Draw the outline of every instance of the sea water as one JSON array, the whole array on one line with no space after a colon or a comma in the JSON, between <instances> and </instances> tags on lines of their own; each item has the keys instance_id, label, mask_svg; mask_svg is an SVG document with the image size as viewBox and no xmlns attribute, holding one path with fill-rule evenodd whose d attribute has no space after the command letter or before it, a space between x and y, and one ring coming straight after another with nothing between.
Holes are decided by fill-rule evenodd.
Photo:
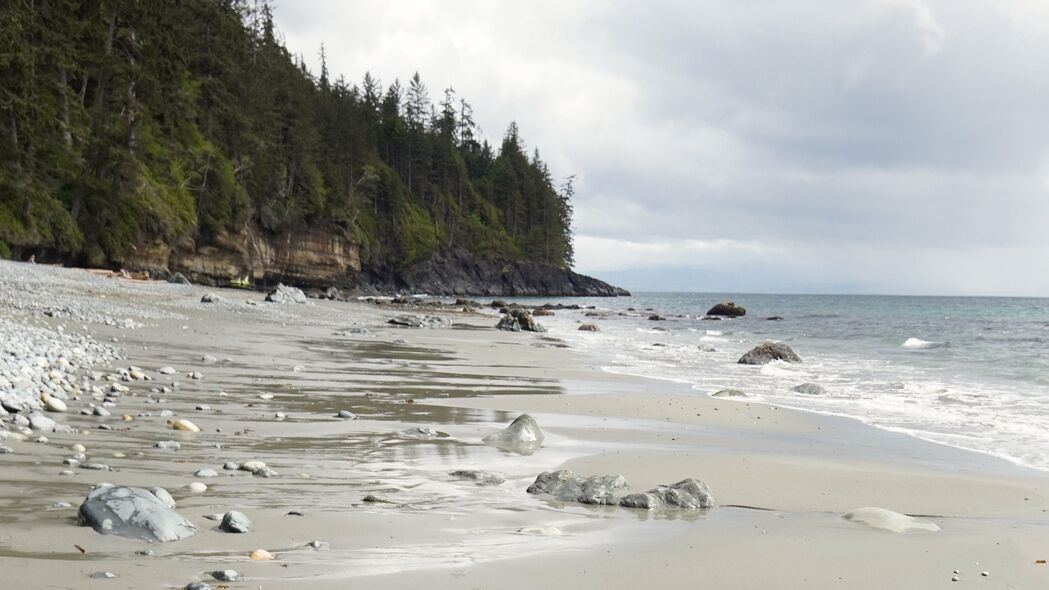
<instances>
[{"instance_id":1,"label":"sea water","mask_svg":"<svg viewBox=\"0 0 1049 590\"><path fill-rule=\"evenodd\" d=\"M556 311L554 316L538 318L551 334L595 356L608 372L671 380L688 385L695 395L710 395L725 389L739 389L748 395L744 399L804 410L856 418L872 425L948 445L993 454L1036 469L1049 471L1049 299L1003 298L675 293L638 293L631 297L532 299L529 304L558 303L596 307L592 310ZM804 361L800 365L777 361L763 366L740 365L737 361L743 353L764 340L788 343ZM715 321L701 319L713 304L728 299L748 309L745 317ZM822 393L803 393L793 389L808 382L819 386ZM578 331L581 322L598 324L600 333ZM667 318L663 321L649 320L652 313Z\"/></svg>"}]
</instances>

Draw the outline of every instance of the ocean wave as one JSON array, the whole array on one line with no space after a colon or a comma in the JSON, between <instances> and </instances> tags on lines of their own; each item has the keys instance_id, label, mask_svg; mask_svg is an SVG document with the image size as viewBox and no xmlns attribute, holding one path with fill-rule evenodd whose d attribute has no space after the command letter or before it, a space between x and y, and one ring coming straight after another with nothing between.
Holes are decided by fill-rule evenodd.
<instances>
[{"instance_id":1,"label":"ocean wave","mask_svg":"<svg viewBox=\"0 0 1049 590\"><path fill-rule=\"evenodd\" d=\"M904 348L919 350L935 349L948 346L949 342L927 341L919 338L911 337L906 340L901 346Z\"/></svg>"}]
</instances>

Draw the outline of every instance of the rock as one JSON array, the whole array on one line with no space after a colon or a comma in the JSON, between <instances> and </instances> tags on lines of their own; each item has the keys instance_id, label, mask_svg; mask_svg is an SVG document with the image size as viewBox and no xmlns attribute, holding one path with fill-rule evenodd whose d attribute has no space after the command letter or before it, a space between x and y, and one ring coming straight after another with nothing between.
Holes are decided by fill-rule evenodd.
<instances>
[{"instance_id":1,"label":"rock","mask_svg":"<svg viewBox=\"0 0 1049 590\"><path fill-rule=\"evenodd\" d=\"M70 450L71 450L77 453L82 453L86 452L86 448L83 444L79 443L76 443L70 446Z\"/></svg>"},{"instance_id":2,"label":"rock","mask_svg":"<svg viewBox=\"0 0 1049 590\"><path fill-rule=\"evenodd\" d=\"M193 473L195 477L206 478L211 478L218 477L218 474L216 470L209 468L202 468Z\"/></svg>"},{"instance_id":3,"label":"rock","mask_svg":"<svg viewBox=\"0 0 1049 590\"><path fill-rule=\"evenodd\" d=\"M335 417L342 419L355 420L359 417L348 410L340 410Z\"/></svg>"},{"instance_id":4,"label":"rock","mask_svg":"<svg viewBox=\"0 0 1049 590\"><path fill-rule=\"evenodd\" d=\"M190 582L183 588L186 590L213 590L212 586L206 583L202 582Z\"/></svg>"},{"instance_id":5,"label":"rock","mask_svg":"<svg viewBox=\"0 0 1049 590\"><path fill-rule=\"evenodd\" d=\"M635 508L654 509L666 506L690 510L714 508L715 502L714 498L708 486L699 480L689 478L668 486L662 485L645 493L630 494L622 497L619 501L620 506Z\"/></svg>"},{"instance_id":6,"label":"rock","mask_svg":"<svg viewBox=\"0 0 1049 590\"><path fill-rule=\"evenodd\" d=\"M747 310L731 301L724 301L717 304L708 310L706 316L740 317L745 316Z\"/></svg>"},{"instance_id":7,"label":"rock","mask_svg":"<svg viewBox=\"0 0 1049 590\"><path fill-rule=\"evenodd\" d=\"M542 326L535 321L532 315L527 309L521 308L512 308L500 320L496 327L498 329L508 331L527 331L540 333L547 331Z\"/></svg>"},{"instance_id":8,"label":"rock","mask_svg":"<svg viewBox=\"0 0 1049 590\"><path fill-rule=\"evenodd\" d=\"M763 342L746 353L739 359L738 364L759 365L766 364L775 360L782 360L787 362L796 363L802 362L800 357L786 344L775 342Z\"/></svg>"},{"instance_id":9,"label":"rock","mask_svg":"<svg viewBox=\"0 0 1049 590\"><path fill-rule=\"evenodd\" d=\"M101 406L95 406L93 410L93 415L100 417L111 417L111 412L105 408Z\"/></svg>"},{"instance_id":10,"label":"rock","mask_svg":"<svg viewBox=\"0 0 1049 590\"><path fill-rule=\"evenodd\" d=\"M447 434L436 430L430 427L413 427L400 431L399 435L404 438L421 439L428 439L445 437L449 436Z\"/></svg>"},{"instance_id":11,"label":"rock","mask_svg":"<svg viewBox=\"0 0 1049 590\"><path fill-rule=\"evenodd\" d=\"M237 468L243 471L252 472L268 468L267 467L266 463L258 460L251 460L240 464Z\"/></svg>"},{"instance_id":12,"label":"rock","mask_svg":"<svg viewBox=\"0 0 1049 590\"><path fill-rule=\"evenodd\" d=\"M479 485L498 485L505 482L505 478L498 474L490 472L478 470L457 470L450 473L451 476L462 480L470 480L475 482Z\"/></svg>"},{"instance_id":13,"label":"rock","mask_svg":"<svg viewBox=\"0 0 1049 590\"><path fill-rule=\"evenodd\" d=\"M330 549L331 545L329 542L314 540L307 543L306 546L311 548L315 550L321 551Z\"/></svg>"},{"instance_id":14,"label":"rock","mask_svg":"<svg viewBox=\"0 0 1049 590\"><path fill-rule=\"evenodd\" d=\"M84 463L79 465L79 468L87 470L100 471L108 471L111 469L108 465L101 463Z\"/></svg>"},{"instance_id":15,"label":"rock","mask_svg":"<svg viewBox=\"0 0 1049 590\"><path fill-rule=\"evenodd\" d=\"M44 404L47 411L58 413L63 413L67 411L67 406L64 401L53 396L47 396Z\"/></svg>"},{"instance_id":16,"label":"rock","mask_svg":"<svg viewBox=\"0 0 1049 590\"><path fill-rule=\"evenodd\" d=\"M308 300L305 294L302 290L295 287L290 287L280 283L273 292L272 290L266 297L264 301L268 302L282 304L305 304Z\"/></svg>"},{"instance_id":17,"label":"rock","mask_svg":"<svg viewBox=\"0 0 1049 590\"><path fill-rule=\"evenodd\" d=\"M746 393L740 390L736 389L725 389L711 394L711 397L719 397L723 398L730 397L749 397Z\"/></svg>"},{"instance_id":18,"label":"rock","mask_svg":"<svg viewBox=\"0 0 1049 590\"><path fill-rule=\"evenodd\" d=\"M166 489L159 487L153 487L148 490L168 507L173 509L176 508L176 502L174 499Z\"/></svg>"},{"instance_id":19,"label":"rock","mask_svg":"<svg viewBox=\"0 0 1049 590\"><path fill-rule=\"evenodd\" d=\"M880 507L864 507L843 514L842 518L848 521L862 524L875 529L898 533L903 533L913 531L936 531L941 530L936 524L926 520L915 518Z\"/></svg>"},{"instance_id":20,"label":"rock","mask_svg":"<svg viewBox=\"0 0 1049 590\"><path fill-rule=\"evenodd\" d=\"M482 439L485 444L523 454L530 454L540 447L544 439L544 435L537 422L529 414L521 414L506 428L498 433L487 436Z\"/></svg>"},{"instance_id":21,"label":"rock","mask_svg":"<svg viewBox=\"0 0 1049 590\"><path fill-rule=\"evenodd\" d=\"M175 430L186 432L200 432L200 428L190 421L185 419L180 419L173 422L172 427Z\"/></svg>"},{"instance_id":22,"label":"rock","mask_svg":"<svg viewBox=\"0 0 1049 590\"><path fill-rule=\"evenodd\" d=\"M164 450L168 450L177 451L181 449L181 443L177 441L169 440L155 442L153 446L158 449Z\"/></svg>"},{"instance_id":23,"label":"rock","mask_svg":"<svg viewBox=\"0 0 1049 590\"><path fill-rule=\"evenodd\" d=\"M79 508L79 521L81 525L91 526L96 532L155 542L164 542L175 541L191 537L197 533L197 529L189 520L175 512L155 495L142 488L119 486L102 486L92 490Z\"/></svg>"},{"instance_id":24,"label":"rock","mask_svg":"<svg viewBox=\"0 0 1049 590\"><path fill-rule=\"evenodd\" d=\"M819 385L814 383L804 383L791 388L792 391L803 394L810 395L823 395L827 393L825 389Z\"/></svg>"},{"instance_id":25,"label":"rock","mask_svg":"<svg viewBox=\"0 0 1049 590\"><path fill-rule=\"evenodd\" d=\"M229 462L224 462L223 467L224 470L230 470L234 471L239 469L239 465L235 462L227 461Z\"/></svg>"},{"instance_id":26,"label":"rock","mask_svg":"<svg viewBox=\"0 0 1049 590\"><path fill-rule=\"evenodd\" d=\"M101 571L90 574L90 578L95 579L113 579L117 578L117 575L111 572L105 571Z\"/></svg>"},{"instance_id":27,"label":"rock","mask_svg":"<svg viewBox=\"0 0 1049 590\"><path fill-rule=\"evenodd\" d=\"M207 485L201 482L193 482L186 486L187 490L194 494L201 494L207 492Z\"/></svg>"},{"instance_id":28,"label":"rock","mask_svg":"<svg viewBox=\"0 0 1049 590\"><path fill-rule=\"evenodd\" d=\"M201 361L205 364L214 364L218 362L218 358L208 354L206 354L201 357Z\"/></svg>"},{"instance_id":29,"label":"rock","mask_svg":"<svg viewBox=\"0 0 1049 590\"><path fill-rule=\"evenodd\" d=\"M532 314L534 317L553 316L555 315L553 311L541 308L538 308L534 310L533 309Z\"/></svg>"},{"instance_id":30,"label":"rock","mask_svg":"<svg viewBox=\"0 0 1049 590\"><path fill-rule=\"evenodd\" d=\"M217 294L213 293L208 293L203 295L200 301L201 303L214 304L225 303L226 299Z\"/></svg>"},{"instance_id":31,"label":"rock","mask_svg":"<svg viewBox=\"0 0 1049 590\"><path fill-rule=\"evenodd\" d=\"M246 533L250 531L252 527L252 522L246 515L238 511L229 511L225 513L219 526L220 530L231 533Z\"/></svg>"},{"instance_id":32,"label":"rock","mask_svg":"<svg viewBox=\"0 0 1049 590\"><path fill-rule=\"evenodd\" d=\"M781 321L785 319L781 316L771 316L766 318L767 321Z\"/></svg>"},{"instance_id":33,"label":"rock","mask_svg":"<svg viewBox=\"0 0 1049 590\"><path fill-rule=\"evenodd\" d=\"M388 324L402 327L415 328L444 328L448 327L452 324L448 319L436 316L426 315L418 315L414 316L399 316L388 320Z\"/></svg>"},{"instance_id":34,"label":"rock","mask_svg":"<svg viewBox=\"0 0 1049 590\"><path fill-rule=\"evenodd\" d=\"M584 477L577 476L567 469L554 472L544 472L540 474L532 485L527 488L527 494L549 494L562 501L589 504L612 505L618 501L613 492L627 487L627 481L620 475L608 475Z\"/></svg>"},{"instance_id":35,"label":"rock","mask_svg":"<svg viewBox=\"0 0 1049 590\"><path fill-rule=\"evenodd\" d=\"M29 427L34 431L47 432L55 432L58 427L56 422L42 413L38 412L34 412L28 416Z\"/></svg>"},{"instance_id":36,"label":"rock","mask_svg":"<svg viewBox=\"0 0 1049 590\"><path fill-rule=\"evenodd\" d=\"M579 331L596 332L600 332L600 329L595 324L591 324L581 324L578 328Z\"/></svg>"},{"instance_id":37,"label":"rock","mask_svg":"<svg viewBox=\"0 0 1049 590\"><path fill-rule=\"evenodd\" d=\"M265 560L273 560L274 558L273 554L266 550L262 549L257 549L252 551L249 555L249 559L258 561Z\"/></svg>"},{"instance_id":38,"label":"rock","mask_svg":"<svg viewBox=\"0 0 1049 590\"><path fill-rule=\"evenodd\" d=\"M235 570L229 569L227 570L221 570L210 572L210 575L218 581L229 582L233 582L241 580L242 578L241 574Z\"/></svg>"},{"instance_id":39,"label":"rock","mask_svg":"<svg viewBox=\"0 0 1049 590\"><path fill-rule=\"evenodd\" d=\"M169 366L165 366L157 370L158 373L164 375L172 375L178 373L173 367Z\"/></svg>"},{"instance_id":40,"label":"rock","mask_svg":"<svg viewBox=\"0 0 1049 590\"><path fill-rule=\"evenodd\" d=\"M667 319L666 318L660 315L656 314L653 314L648 317L649 322L650 321L664 321Z\"/></svg>"}]
</instances>

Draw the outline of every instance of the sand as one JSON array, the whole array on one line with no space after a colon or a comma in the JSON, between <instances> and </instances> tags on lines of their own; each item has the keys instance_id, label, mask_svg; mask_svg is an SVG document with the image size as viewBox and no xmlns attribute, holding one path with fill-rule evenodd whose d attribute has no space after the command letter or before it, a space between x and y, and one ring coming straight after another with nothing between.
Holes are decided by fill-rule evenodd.
<instances>
[{"instance_id":1,"label":"sand","mask_svg":"<svg viewBox=\"0 0 1049 590\"><path fill-rule=\"evenodd\" d=\"M990 457L948 448L845 420L739 401L706 398L669 383L605 374L594 360L542 334L496 332L490 315L450 313L454 328L405 330L384 324L403 311L361 303L263 304L259 293L103 279L83 271L40 268L69 280L67 297L105 298L142 313L140 328L56 320L23 309L0 312L16 321L40 321L116 341L128 358L113 366L141 366L155 381L135 383L107 419L77 414L88 400L69 400L69 413L54 416L81 432L48 435L49 443L5 442L17 452L0 456L0 579L4 588L180 588L216 569L236 569L246 581L225 583L229 588L635 588L932 588L964 583L992 589L1049 587L1049 535L1049 477ZM167 488L201 532L189 540L152 545L97 533L74 524L75 509L92 484L102 482ZM620 473L636 491L694 476L710 485L720 505L707 513L656 512L565 504L524 493L539 472L560 467L584 474ZM479 443L524 411L534 416L547 434L543 448L530 456L507 453ZM840 513L868 505L928 519L942 530L894 534L843 520ZM59 475L70 445L79 442L114 471ZM247 534L222 533L205 515L240 509L255 523ZM281 475L269 479L221 469L224 461L263 460ZM480 486L448 476L454 469L486 469L508 478L499 486ZM171 395L149 395L149 388L175 380L181 384ZM175 432L168 421L190 419L201 433ZM250 561L247 553L262 548L276 555L273 561ZM421 426L440 433L424 440L402 433ZM199 304L206 292L219 292L229 304ZM152 448L159 440L180 441L178 452ZM208 484L207 492L194 494L185 487L196 480ZM216 479L193 476L201 467L218 470ZM357 420L336 419L341 408L359 415ZM305 545L315 539L331 545L320 551ZM91 579L98 571L114 572L116 579ZM179 371L171 377L155 372L166 365ZM366 504L368 494L389 501Z\"/></svg>"}]
</instances>

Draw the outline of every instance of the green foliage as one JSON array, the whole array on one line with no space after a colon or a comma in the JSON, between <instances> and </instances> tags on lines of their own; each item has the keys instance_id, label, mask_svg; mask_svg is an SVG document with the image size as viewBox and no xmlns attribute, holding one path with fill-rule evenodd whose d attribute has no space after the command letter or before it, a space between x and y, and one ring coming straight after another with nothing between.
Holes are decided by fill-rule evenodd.
<instances>
[{"instance_id":1,"label":"green foliage","mask_svg":"<svg viewBox=\"0 0 1049 590\"><path fill-rule=\"evenodd\" d=\"M119 264L140 244L155 241L177 243L187 236L205 242L252 227L280 234L325 223L339 225L358 239L367 264L405 266L445 248L462 248L495 259L529 258L556 265L571 264L571 185L558 191L538 153L528 158L516 124L511 124L496 152L478 134L470 105L449 88L440 93L439 109L431 103L430 92L417 72L402 86L396 79L387 86L366 73L360 87L332 77L325 62L317 78L279 42L268 1L219 0L147 3L128 0L50 0L46 2L11 2L0 5L0 245L55 254L89 264Z\"/></svg>"}]
</instances>

